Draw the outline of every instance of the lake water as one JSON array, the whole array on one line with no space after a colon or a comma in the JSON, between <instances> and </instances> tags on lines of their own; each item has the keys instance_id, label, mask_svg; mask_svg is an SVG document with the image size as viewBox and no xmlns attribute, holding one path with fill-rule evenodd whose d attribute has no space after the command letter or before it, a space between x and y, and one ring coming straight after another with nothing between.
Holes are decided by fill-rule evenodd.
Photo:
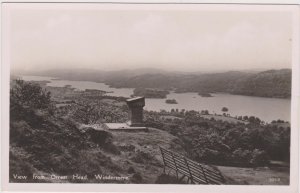
<instances>
[{"instance_id":1,"label":"lake water","mask_svg":"<svg viewBox=\"0 0 300 193\"><path fill-rule=\"evenodd\" d=\"M211 113L222 114L221 108L226 106L229 110L228 113L232 116L248 115L249 116L253 115L267 122L271 122L273 120L282 119L280 120L290 121L291 100L287 99L281 99L234 95L222 93L211 94L215 97L202 97L195 93L171 93L166 97L169 99L175 99L179 104L169 104L165 103L165 99L146 99L146 105L144 109L155 111L177 109L194 110L198 111L207 110ZM61 87L66 85L70 85L74 88L81 90L90 89L96 89L111 92L106 94L112 96L117 96L130 97L133 93L133 88L110 88L107 84L87 81L80 81L58 80L52 77L32 76L22 76L22 80L33 80L37 81L46 80L50 81L46 86Z\"/></svg>"}]
</instances>

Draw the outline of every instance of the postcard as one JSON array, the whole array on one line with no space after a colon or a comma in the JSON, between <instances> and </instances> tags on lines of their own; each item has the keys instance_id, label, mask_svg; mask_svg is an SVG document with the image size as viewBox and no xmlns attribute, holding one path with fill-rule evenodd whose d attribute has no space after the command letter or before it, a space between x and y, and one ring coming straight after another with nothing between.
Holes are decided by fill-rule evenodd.
<instances>
[{"instance_id":1,"label":"postcard","mask_svg":"<svg viewBox=\"0 0 300 193\"><path fill-rule=\"evenodd\" d=\"M98 3L45 3L2 3L2 152L2 186L5 191L80 191L173 192L254 192L294 192L298 189L299 88L299 5L204 4Z\"/></svg>"}]
</instances>

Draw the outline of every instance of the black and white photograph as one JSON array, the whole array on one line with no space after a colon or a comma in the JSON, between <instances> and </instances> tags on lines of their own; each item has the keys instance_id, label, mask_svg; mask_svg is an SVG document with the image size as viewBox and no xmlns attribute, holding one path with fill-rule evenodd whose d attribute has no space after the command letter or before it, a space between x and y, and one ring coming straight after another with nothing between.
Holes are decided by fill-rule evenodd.
<instances>
[{"instance_id":1,"label":"black and white photograph","mask_svg":"<svg viewBox=\"0 0 300 193\"><path fill-rule=\"evenodd\" d=\"M234 185L290 186L291 177L291 155L292 121L292 80L295 37L294 13L289 5L271 5L265 6L249 5L225 6L196 4L190 5L155 4L47 3L10 3L1 8L6 10L5 24L7 32L5 38L7 43L6 60L9 66L9 128L5 128L9 133L8 182L15 184L33 183L106 184L163 184L187 186Z\"/></svg>"}]
</instances>

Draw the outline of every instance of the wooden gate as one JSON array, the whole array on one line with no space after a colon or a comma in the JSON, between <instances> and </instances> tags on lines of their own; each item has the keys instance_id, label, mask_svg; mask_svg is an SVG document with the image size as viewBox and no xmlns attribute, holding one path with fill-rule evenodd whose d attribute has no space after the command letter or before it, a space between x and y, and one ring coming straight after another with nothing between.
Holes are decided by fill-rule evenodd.
<instances>
[{"instance_id":1,"label":"wooden gate","mask_svg":"<svg viewBox=\"0 0 300 193\"><path fill-rule=\"evenodd\" d=\"M166 168L168 168L175 171L176 173L177 179L183 180L186 176L187 177L187 181L188 183L197 184L224 184L225 180L223 176L220 171L211 167L207 165L201 164L185 157L184 156L167 150L162 148L163 147L159 147L162 155L164 166L164 173L166 173ZM178 175L182 175L181 177Z\"/></svg>"}]
</instances>

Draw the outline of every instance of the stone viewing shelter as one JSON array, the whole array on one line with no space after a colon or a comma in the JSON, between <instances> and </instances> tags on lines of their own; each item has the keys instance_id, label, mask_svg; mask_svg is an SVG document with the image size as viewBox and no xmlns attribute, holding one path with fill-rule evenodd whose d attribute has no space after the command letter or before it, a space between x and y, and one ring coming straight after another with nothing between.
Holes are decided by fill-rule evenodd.
<instances>
[{"instance_id":1,"label":"stone viewing shelter","mask_svg":"<svg viewBox=\"0 0 300 193\"><path fill-rule=\"evenodd\" d=\"M148 129L145 125L143 121L143 108L145 105L145 97L134 97L136 98L131 98L126 100L126 102L128 106L130 111L129 114L129 121L125 123L105 123L104 125L105 129L119 131L148 131Z\"/></svg>"},{"instance_id":2,"label":"stone viewing shelter","mask_svg":"<svg viewBox=\"0 0 300 193\"><path fill-rule=\"evenodd\" d=\"M127 99L126 102L130 110L130 112L129 116L130 120L128 123L131 127L139 127L144 126L143 119L143 108L145 105L145 98L143 97L134 97L136 98Z\"/></svg>"}]
</instances>

